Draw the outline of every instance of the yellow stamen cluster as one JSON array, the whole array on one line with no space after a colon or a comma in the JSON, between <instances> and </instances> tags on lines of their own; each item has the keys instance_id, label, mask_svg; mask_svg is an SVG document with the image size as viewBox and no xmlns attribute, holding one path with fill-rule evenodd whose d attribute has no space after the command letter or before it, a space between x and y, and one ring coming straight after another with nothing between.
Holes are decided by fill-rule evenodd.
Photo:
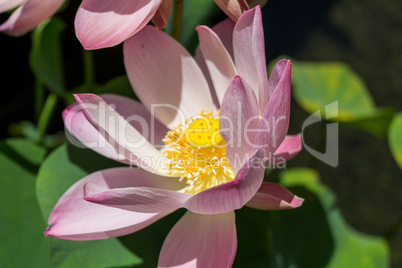
<instances>
[{"instance_id":1,"label":"yellow stamen cluster","mask_svg":"<svg viewBox=\"0 0 402 268\"><path fill-rule=\"evenodd\" d=\"M213 112L202 111L198 116L186 119L185 124L179 124L173 130L169 131L163 141L169 148L164 152L166 158L170 160L168 172L171 175L180 177L180 181L186 179L188 186L184 191L188 193L194 194L229 181L234 180L234 174L229 165L226 156L225 142L219 134L219 121L217 117L213 115Z\"/></svg>"}]
</instances>

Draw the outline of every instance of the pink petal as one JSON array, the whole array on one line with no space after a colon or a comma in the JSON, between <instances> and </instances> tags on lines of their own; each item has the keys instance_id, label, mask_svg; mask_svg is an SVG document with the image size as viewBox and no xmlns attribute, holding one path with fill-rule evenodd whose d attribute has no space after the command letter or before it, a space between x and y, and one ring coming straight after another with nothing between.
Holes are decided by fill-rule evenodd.
<instances>
[{"instance_id":1,"label":"pink petal","mask_svg":"<svg viewBox=\"0 0 402 268\"><path fill-rule=\"evenodd\" d=\"M227 19L215 25L212 29L217 35L221 41L224 46L226 50L230 55L232 61L234 60L233 53L232 37L233 31L235 24L231 19ZM214 105L216 110L220 110L220 104L217 98L215 89L204 58L201 51L199 44L196 49L194 58L201 69L208 83L213 100Z\"/></svg>"},{"instance_id":2,"label":"pink petal","mask_svg":"<svg viewBox=\"0 0 402 268\"><path fill-rule=\"evenodd\" d=\"M271 72L268 82L269 86L269 96L271 96L275 90L279 82L282 77L288 63L288 60L282 59L276 63L272 71Z\"/></svg>"},{"instance_id":3,"label":"pink petal","mask_svg":"<svg viewBox=\"0 0 402 268\"><path fill-rule=\"evenodd\" d=\"M10 10L18 6L24 2L24 0L0 0L0 13L2 13L6 11Z\"/></svg>"},{"instance_id":4,"label":"pink petal","mask_svg":"<svg viewBox=\"0 0 402 268\"><path fill-rule=\"evenodd\" d=\"M117 1L113 0L83 0L77 12L75 20L75 28L77 36L85 49L95 49L114 46L122 42L142 29L151 19L161 4L162 0L121 0Z\"/></svg>"},{"instance_id":5,"label":"pink petal","mask_svg":"<svg viewBox=\"0 0 402 268\"><path fill-rule=\"evenodd\" d=\"M134 116L131 118L125 118L116 111L115 107L110 105L97 95L91 94L78 94L74 96L83 109L84 114L90 123L97 128L100 133L111 143L115 146L119 153L124 155L127 160L136 165L151 172L163 175L167 174L163 170L164 157L161 152L150 143L147 139L150 127L144 119L138 116ZM143 125L142 130L137 129L130 123L135 120ZM121 103L118 108L123 110L123 103ZM130 101L125 104L129 105Z\"/></svg>"},{"instance_id":6,"label":"pink petal","mask_svg":"<svg viewBox=\"0 0 402 268\"><path fill-rule=\"evenodd\" d=\"M157 148L161 148L165 146L164 142L162 141L165 137L168 130L165 126L152 116L150 112L146 109L144 105L132 99L125 97L117 95L111 94L103 94L99 96L106 102L106 103L115 107L116 112L122 116L136 129L143 134L144 137L153 145ZM143 127L149 126L148 131Z\"/></svg>"},{"instance_id":7,"label":"pink petal","mask_svg":"<svg viewBox=\"0 0 402 268\"><path fill-rule=\"evenodd\" d=\"M125 159L125 155L119 154L115 147L105 139L93 125L88 121L83 112L81 106L76 103L74 103L69 106L63 111L63 118L66 129L77 139L85 146L108 158L125 163L125 164L129 164L129 161ZM77 146L81 146L79 144L75 144L75 141L68 137L71 143Z\"/></svg>"},{"instance_id":8,"label":"pink petal","mask_svg":"<svg viewBox=\"0 0 402 268\"><path fill-rule=\"evenodd\" d=\"M221 103L227 89L233 78L236 74L236 70L230 55L222 43L219 38L212 30L205 26L199 26L196 28L199 37L202 54L208 68L214 87L216 93L219 101Z\"/></svg>"},{"instance_id":9,"label":"pink petal","mask_svg":"<svg viewBox=\"0 0 402 268\"><path fill-rule=\"evenodd\" d=\"M215 89L207 66L203 56L199 44L196 48L194 58L201 70L204 76L207 81L210 91L211 96L213 100L213 104L216 111L220 109L220 104L216 95Z\"/></svg>"},{"instance_id":10,"label":"pink petal","mask_svg":"<svg viewBox=\"0 0 402 268\"><path fill-rule=\"evenodd\" d=\"M148 26L124 43L124 58L126 70L132 86L140 100L157 119L170 128L184 122L184 117L190 117L200 113L203 110L212 111L214 107L208 85L198 65L188 52L175 40L164 32L159 31L154 27Z\"/></svg>"},{"instance_id":11,"label":"pink petal","mask_svg":"<svg viewBox=\"0 0 402 268\"><path fill-rule=\"evenodd\" d=\"M287 61L286 67L279 82L278 83L269 101L262 114L262 119L259 127L259 132L257 132L255 139L255 147L264 148L268 157L272 157L274 152L275 152L284 139L288 130L290 110L291 82L291 62Z\"/></svg>"},{"instance_id":12,"label":"pink petal","mask_svg":"<svg viewBox=\"0 0 402 268\"><path fill-rule=\"evenodd\" d=\"M152 19L153 24L159 29L164 29L168 21L172 6L172 0L163 0L157 11Z\"/></svg>"},{"instance_id":13,"label":"pink petal","mask_svg":"<svg viewBox=\"0 0 402 268\"><path fill-rule=\"evenodd\" d=\"M277 210L290 209L298 207L302 205L304 199L296 196L289 191L285 188L280 185L273 183L263 182L260 188L254 196L246 205L253 208L264 210Z\"/></svg>"},{"instance_id":14,"label":"pink petal","mask_svg":"<svg viewBox=\"0 0 402 268\"><path fill-rule=\"evenodd\" d=\"M296 154L300 152L302 148L301 135L302 134L297 134L299 135L290 136L286 136L285 138L274 154L275 158L282 158L287 161L294 157Z\"/></svg>"},{"instance_id":15,"label":"pink petal","mask_svg":"<svg viewBox=\"0 0 402 268\"><path fill-rule=\"evenodd\" d=\"M181 207L182 205L192 195L184 193L155 188L145 187L131 187L111 189L109 190L92 183L86 183L84 186L84 199L91 202L102 205L136 212L151 213L158 213L177 209Z\"/></svg>"},{"instance_id":16,"label":"pink petal","mask_svg":"<svg viewBox=\"0 0 402 268\"><path fill-rule=\"evenodd\" d=\"M263 179L265 168L265 159L263 150L257 150L249 160L242 167L238 172L234 180L206 190L195 195L186 202L184 203L184 207L193 212L201 214L214 214L225 213L243 207L254 195L261 185Z\"/></svg>"},{"instance_id":17,"label":"pink petal","mask_svg":"<svg viewBox=\"0 0 402 268\"><path fill-rule=\"evenodd\" d=\"M77 182L67 190L59 200L50 215L48 222L49 226L45 233L48 236L73 240L87 240L102 239L119 236L131 233L141 229L170 213L170 211L159 213L141 213L104 206L85 201L83 198L83 186L87 183L92 183L104 188L109 189L129 187L152 187L169 190L179 190L182 186L177 179L161 177L150 173L140 169L133 168L119 167L105 170L90 174Z\"/></svg>"},{"instance_id":18,"label":"pink petal","mask_svg":"<svg viewBox=\"0 0 402 268\"><path fill-rule=\"evenodd\" d=\"M237 248L237 239L235 221L235 216L234 212L229 212L224 214L212 215L203 215L187 212L172 229L165 240L159 258L158 267L178 267L227 268L232 266L235 256Z\"/></svg>"},{"instance_id":19,"label":"pink petal","mask_svg":"<svg viewBox=\"0 0 402 268\"><path fill-rule=\"evenodd\" d=\"M226 19L212 27L212 29L216 34L218 36L225 48L228 52L234 61L233 43L233 33L235 25L235 23L230 19Z\"/></svg>"},{"instance_id":20,"label":"pink petal","mask_svg":"<svg viewBox=\"0 0 402 268\"><path fill-rule=\"evenodd\" d=\"M248 10L248 7L245 1L246 0L214 0L217 5L234 21L236 22L239 18L243 12L243 11Z\"/></svg>"},{"instance_id":21,"label":"pink petal","mask_svg":"<svg viewBox=\"0 0 402 268\"><path fill-rule=\"evenodd\" d=\"M220 134L226 142L226 153L230 166L235 173L242 167L242 163L238 163L237 159L246 160L247 158L253 150L253 144L255 136L255 131L258 130L258 126L260 121L259 117L258 104L256 97L253 91L241 77L237 76L233 78L233 79L223 99L222 105L220 113L219 124Z\"/></svg>"},{"instance_id":22,"label":"pink petal","mask_svg":"<svg viewBox=\"0 0 402 268\"><path fill-rule=\"evenodd\" d=\"M233 41L235 64L238 73L253 89L259 101L260 107L265 107L265 106L269 99L268 92L268 83L266 66L265 55L264 37L260 7L258 5L257 7L245 12L240 18L236 24L233 34Z\"/></svg>"},{"instance_id":23,"label":"pink petal","mask_svg":"<svg viewBox=\"0 0 402 268\"><path fill-rule=\"evenodd\" d=\"M108 141L88 120L83 113L83 108L76 103L66 108L63 112L63 117L66 129L71 133L83 144L87 147L109 158L122 162L126 164L130 164L130 159L126 159L124 154L119 154L119 150L115 146L113 140ZM101 96L108 105L113 105L118 113L125 118L130 118L129 123L140 132L143 134L147 134L145 138L153 145L158 148L165 146L162 140L165 136L168 130L167 128L154 118L151 115L142 104L129 98L110 94L103 94ZM142 124L149 126L149 130L143 130ZM74 144L75 140L69 140Z\"/></svg>"},{"instance_id":24,"label":"pink petal","mask_svg":"<svg viewBox=\"0 0 402 268\"><path fill-rule=\"evenodd\" d=\"M20 36L33 29L39 25L43 21L53 15L60 7L63 4L64 0L29 0L24 2L21 6L14 11L7 21L0 25L0 30L10 35L15 36Z\"/></svg>"}]
</instances>

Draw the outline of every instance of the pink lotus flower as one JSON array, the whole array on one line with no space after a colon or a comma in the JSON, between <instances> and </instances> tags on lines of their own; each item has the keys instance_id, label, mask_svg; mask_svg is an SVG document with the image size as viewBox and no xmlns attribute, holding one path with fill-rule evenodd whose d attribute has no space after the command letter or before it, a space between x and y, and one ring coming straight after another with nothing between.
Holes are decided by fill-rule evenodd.
<instances>
[{"instance_id":1,"label":"pink lotus flower","mask_svg":"<svg viewBox=\"0 0 402 268\"><path fill-rule=\"evenodd\" d=\"M77 12L75 22L75 27L77 36L85 49L96 49L114 46L119 44L138 32L147 25L151 19L160 30L165 27L171 10L172 0L121 0L117 1L113 0L83 0ZM233 20L235 21L239 18L243 11L249 10L245 0L214 0L219 7Z\"/></svg>"},{"instance_id":2,"label":"pink lotus flower","mask_svg":"<svg viewBox=\"0 0 402 268\"><path fill-rule=\"evenodd\" d=\"M289 119L291 62L287 60L278 61L272 72L268 83L266 75L264 44L260 7L244 12L236 24L228 20L221 23L212 30L204 26L197 27L200 43L197 59L205 58L202 69L185 49L171 37L151 26L147 26L124 43L125 66L133 88L143 104L121 96L84 94L76 95L77 103L70 106L63 113L66 127L75 137L105 156L127 163L132 163L142 168L117 167L90 174L73 185L60 199L51 213L45 234L58 238L76 240L102 239L124 235L140 230L175 210L183 207L188 210L170 232L163 244L159 259L159 267L174 267L182 265L186 267L230 267L235 257L237 245L234 210L247 206L265 210L291 209L300 206L304 201L279 185L263 181L266 161L279 158L289 159L301 149L300 135L286 137ZM237 164L236 156L243 160ZM164 146L159 146L163 139Z\"/></svg>"},{"instance_id":3,"label":"pink lotus flower","mask_svg":"<svg viewBox=\"0 0 402 268\"><path fill-rule=\"evenodd\" d=\"M20 36L24 34L38 26L41 22L50 17L60 8L64 1L65 0L0 0L0 13L18 7L12 14L7 21L0 25L0 31L13 36Z\"/></svg>"}]
</instances>

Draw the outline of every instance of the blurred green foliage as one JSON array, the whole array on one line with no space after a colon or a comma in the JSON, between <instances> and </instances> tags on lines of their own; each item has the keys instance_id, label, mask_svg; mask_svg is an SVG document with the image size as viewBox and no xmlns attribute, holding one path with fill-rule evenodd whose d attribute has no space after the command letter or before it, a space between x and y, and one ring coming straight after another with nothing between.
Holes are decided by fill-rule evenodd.
<instances>
[{"instance_id":1,"label":"blurred green foliage","mask_svg":"<svg viewBox=\"0 0 402 268\"><path fill-rule=\"evenodd\" d=\"M8 139L0 142L0 164L1 176L0 201L0 221L2 225L0 229L0 267L26 267L27 262L32 267L111 267L123 266L156 267L158 253L166 235L184 211L180 210L145 229L133 234L116 239L96 241L70 241L43 237L48 215L60 196L76 181L94 171L120 165L86 149L79 149L71 145L63 145L51 153L42 164L48 149L61 142L58 137L46 136L42 143L43 147L26 139ZM238 252L233 267L387 267L390 259L388 246L383 238L360 233L347 224L340 213L334 193L321 182L316 171L306 168L296 168L279 173L279 182L306 200L303 206L295 210L270 212L244 208L236 212L236 221L238 229ZM377 108L364 82L348 65L338 62L305 62L293 60L293 95L300 106L309 113L313 113L336 101L338 105L337 117L329 119L342 125L364 130L379 136L388 135L390 148L398 164L402 169L402 113L395 115L393 108ZM67 25L60 18L53 18L44 22L33 32L30 66L38 82L70 104L73 100L71 93L89 92L98 93L115 93L135 98L127 77L123 75L112 79L103 86L96 84L83 84L68 92L66 85L63 60L62 35ZM192 53L198 42L195 27L200 24L213 25L215 17L220 11L213 1L191 0L184 3L182 43ZM11 127L14 134L24 136L37 141L38 129L25 121ZM37 178L35 194L35 178L39 169Z\"/></svg>"},{"instance_id":2,"label":"blurred green foliage","mask_svg":"<svg viewBox=\"0 0 402 268\"><path fill-rule=\"evenodd\" d=\"M388 135L389 139L389 144L394 157L399 166L402 168L402 112L399 112L394 118L390 126L390 127Z\"/></svg>"}]
</instances>

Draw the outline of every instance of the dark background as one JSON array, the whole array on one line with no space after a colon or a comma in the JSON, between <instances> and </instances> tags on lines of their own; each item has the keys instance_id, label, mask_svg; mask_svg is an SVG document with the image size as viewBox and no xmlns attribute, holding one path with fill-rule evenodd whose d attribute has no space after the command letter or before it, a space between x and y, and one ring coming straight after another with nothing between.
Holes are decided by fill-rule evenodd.
<instances>
[{"instance_id":1,"label":"dark background","mask_svg":"<svg viewBox=\"0 0 402 268\"><path fill-rule=\"evenodd\" d=\"M311 0L307 1L293 0L269 0L263 11L264 26L266 41L267 62L281 55L286 54L298 60L319 61L342 61L350 65L364 80L378 107L389 106L399 111L402 107L402 52L402 2L394 0L368 0L359 2L351 0ZM402 228L392 228L401 220L402 202L401 194L402 186L401 172L390 153L387 138L379 138L363 131L342 127L339 134L340 144L340 164L336 169L321 163L314 163L314 167L318 170L324 183L336 193L338 204L348 223L358 230L371 234L387 237L391 247L391 267L402 267ZM24 120L34 121L34 78L29 69L28 57L30 46L30 34L17 39L0 34L1 89L2 97L0 101L0 138L7 138L9 124ZM68 87L72 88L82 84L82 49L74 34L73 22L79 1L71 1L68 7L60 14L66 22L68 26L63 36L64 57ZM96 81L102 83L120 74L124 74L121 46L95 51ZM293 100L290 134L300 133L301 125L308 116ZM301 152L288 166L305 166L311 164L308 152ZM63 130L61 116L56 116L53 120L50 129L51 134ZM307 138L308 143L313 145L317 143L317 136L313 128ZM61 114L63 104L56 113ZM0 16L1 22L6 17Z\"/></svg>"}]
</instances>

